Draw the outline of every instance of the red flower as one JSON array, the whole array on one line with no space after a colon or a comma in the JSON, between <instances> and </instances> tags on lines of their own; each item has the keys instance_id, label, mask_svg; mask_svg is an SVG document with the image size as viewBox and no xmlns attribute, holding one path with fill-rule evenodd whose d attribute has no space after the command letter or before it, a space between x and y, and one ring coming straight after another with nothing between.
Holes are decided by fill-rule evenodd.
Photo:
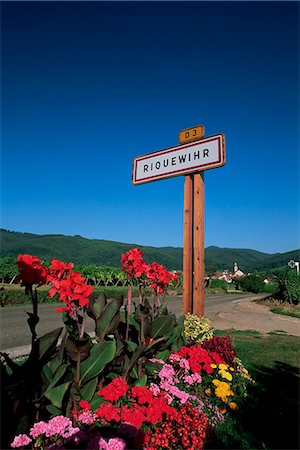
<instances>
[{"instance_id":1,"label":"red flower","mask_svg":"<svg viewBox=\"0 0 300 450\"><path fill-rule=\"evenodd\" d=\"M85 410L83 411L89 411L91 410L90 406L90 402L89 402L85 400L82 400L79 402L79 406L83 409Z\"/></svg>"},{"instance_id":2,"label":"red flower","mask_svg":"<svg viewBox=\"0 0 300 450\"><path fill-rule=\"evenodd\" d=\"M120 399L120 397L124 396L129 388L128 384L126 383L124 379L120 377L121 378L117 378L113 379L111 383L107 386L99 390L97 394L103 397L105 401L106 400L111 401L116 401Z\"/></svg>"},{"instance_id":3,"label":"red flower","mask_svg":"<svg viewBox=\"0 0 300 450\"><path fill-rule=\"evenodd\" d=\"M144 256L143 252L139 249L138 248L134 248L123 254L121 258L121 262L123 263L122 268L122 270L126 271L126 275L128 279L132 277L135 278L140 278L143 274L144 276L147 265L144 261Z\"/></svg>"},{"instance_id":4,"label":"red flower","mask_svg":"<svg viewBox=\"0 0 300 450\"><path fill-rule=\"evenodd\" d=\"M108 422L112 421L119 422L121 418L120 411L120 409L114 405L110 403L104 403L102 404L101 404L96 412L96 414L99 418L103 418L104 419Z\"/></svg>"},{"instance_id":5,"label":"red flower","mask_svg":"<svg viewBox=\"0 0 300 450\"><path fill-rule=\"evenodd\" d=\"M156 262L152 262L154 263L147 265L146 275L148 280L152 283L150 287L160 294L164 293L166 288L171 282L174 279L178 278L178 275L167 271L166 267Z\"/></svg>"},{"instance_id":6,"label":"red flower","mask_svg":"<svg viewBox=\"0 0 300 450\"><path fill-rule=\"evenodd\" d=\"M66 273L72 271L74 264L72 263L68 263L61 261L60 261L56 258L51 260L51 264L49 267L49 273L47 277L47 283L51 282L51 283L55 284L55 281L58 281L64 278L65 278Z\"/></svg>"},{"instance_id":7,"label":"red flower","mask_svg":"<svg viewBox=\"0 0 300 450\"><path fill-rule=\"evenodd\" d=\"M40 263L43 262L36 256L25 254L19 254L17 263L19 272L18 280L21 280L23 285L27 286L31 286L36 283L39 286L46 283L47 271L46 267Z\"/></svg>"},{"instance_id":8,"label":"red flower","mask_svg":"<svg viewBox=\"0 0 300 450\"><path fill-rule=\"evenodd\" d=\"M131 388L131 395L133 398L137 398L138 403L141 405L143 405L147 403L149 404L151 403L153 399L153 395L152 393L147 387L143 386L135 386Z\"/></svg>"},{"instance_id":9,"label":"red flower","mask_svg":"<svg viewBox=\"0 0 300 450\"><path fill-rule=\"evenodd\" d=\"M86 278L82 277L80 273L71 271L63 280L54 279L54 285L51 290L50 288L49 295L51 298L57 291L59 294L59 300L65 302L67 306L60 308L56 309L57 312L64 311L72 314L73 309L77 307L85 307L89 306L89 301L88 297L93 291L93 287L85 283Z\"/></svg>"},{"instance_id":10,"label":"red flower","mask_svg":"<svg viewBox=\"0 0 300 450\"><path fill-rule=\"evenodd\" d=\"M145 420L146 419L145 412L147 409L137 404L132 407L131 408L127 405L124 406L121 411L121 420L124 422L130 423L138 429L140 428L142 424Z\"/></svg>"},{"instance_id":11,"label":"red flower","mask_svg":"<svg viewBox=\"0 0 300 450\"><path fill-rule=\"evenodd\" d=\"M149 430L145 438L144 445L145 450L153 450L157 448L167 449L176 448L186 448L190 450L198 450L202 449L205 442L207 427L207 418L198 408L193 406L188 401L186 404L180 407L178 411L173 408L155 427L153 432Z\"/></svg>"}]
</instances>

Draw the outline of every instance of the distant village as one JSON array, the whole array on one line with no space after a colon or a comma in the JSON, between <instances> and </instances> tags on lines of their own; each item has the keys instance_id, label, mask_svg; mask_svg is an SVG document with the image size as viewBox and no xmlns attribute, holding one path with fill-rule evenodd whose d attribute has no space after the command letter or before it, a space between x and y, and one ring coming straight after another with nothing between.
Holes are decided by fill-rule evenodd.
<instances>
[{"instance_id":1,"label":"distant village","mask_svg":"<svg viewBox=\"0 0 300 450\"><path fill-rule=\"evenodd\" d=\"M245 273L239 269L238 265L239 264L235 262L233 266L233 270L232 272L228 269L223 270L222 272L220 271L216 271L213 276L208 277L208 275L205 279L207 283L210 280L223 280L230 284L231 283L233 283L237 281L242 277L250 275L250 273ZM265 279L263 283L268 284L271 282L267 279Z\"/></svg>"}]
</instances>

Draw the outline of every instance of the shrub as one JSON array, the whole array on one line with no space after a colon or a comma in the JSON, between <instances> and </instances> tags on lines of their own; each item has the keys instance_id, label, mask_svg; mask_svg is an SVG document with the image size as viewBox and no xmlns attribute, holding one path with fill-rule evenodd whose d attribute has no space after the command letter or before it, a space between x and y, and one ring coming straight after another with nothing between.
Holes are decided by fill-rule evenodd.
<instances>
[{"instance_id":1,"label":"shrub","mask_svg":"<svg viewBox=\"0 0 300 450\"><path fill-rule=\"evenodd\" d=\"M218 289L226 292L228 288L228 283L224 280L212 279L214 280L211 280L210 288L213 289Z\"/></svg>"},{"instance_id":2,"label":"shrub","mask_svg":"<svg viewBox=\"0 0 300 450\"><path fill-rule=\"evenodd\" d=\"M201 317L189 313L185 315L184 326L184 330L186 338L189 343L203 343L204 341L213 337L213 327L212 323L209 319L203 316Z\"/></svg>"},{"instance_id":3,"label":"shrub","mask_svg":"<svg viewBox=\"0 0 300 450\"><path fill-rule=\"evenodd\" d=\"M279 284L276 292L275 297L281 300L286 301L290 303L298 304L300 301L300 277L295 270L287 269L281 273L278 277Z\"/></svg>"},{"instance_id":4,"label":"shrub","mask_svg":"<svg viewBox=\"0 0 300 450\"><path fill-rule=\"evenodd\" d=\"M255 293L264 292L265 288L265 285L263 281L263 277L259 275L255 274L251 274L247 276L240 279L239 282L240 286L243 291Z\"/></svg>"}]
</instances>

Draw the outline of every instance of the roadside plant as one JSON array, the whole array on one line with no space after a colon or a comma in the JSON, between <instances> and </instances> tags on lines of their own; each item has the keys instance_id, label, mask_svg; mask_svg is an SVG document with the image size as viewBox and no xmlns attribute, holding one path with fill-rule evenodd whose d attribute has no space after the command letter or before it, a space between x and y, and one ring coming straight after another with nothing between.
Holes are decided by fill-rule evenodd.
<instances>
[{"instance_id":1,"label":"roadside plant","mask_svg":"<svg viewBox=\"0 0 300 450\"><path fill-rule=\"evenodd\" d=\"M184 320L184 332L188 343L192 344L195 343L203 343L204 341L213 337L213 326L211 321L207 317L203 316L199 317L199 316L195 314L187 313Z\"/></svg>"},{"instance_id":2,"label":"roadside plant","mask_svg":"<svg viewBox=\"0 0 300 450\"><path fill-rule=\"evenodd\" d=\"M283 271L278 275L278 285L277 290L274 297L282 301L285 301L292 304L299 304L300 300L300 276L295 270L291 269L287 269Z\"/></svg>"},{"instance_id":3,"label":"roadside plant","mask_svg":"<svg viewBox=\"0 0 300 450\"><path fill-rule=\"evenodd\" d=\"M123 309L123 296L108 299L103 294L97 297L93 296L93 288L79 272L75 272L73 263L66 263L54 258L47 268L38 257L30 255L18 255L19 278L25 288L25 292L31 296L33 307L33 313L27 313L29 317L28 321L32 335L32 349L28 358L22 366L15 364L7 354L1 354L1 367L5 404L7 412L7 424L4 442L19 429L18 424L22 420L24 430L39 418L46 419L53 415L64 415L69 418L72 410L77 411L80 400L97 401L96 392L109 377L122 377L132 384L138 380L147 378L144 367L147 361L161 349L178 348L184 343L183 330L183 319L177 321L175 314L169 314L166 308L154 308L146 298L145 287L149 286L156 296L164 294L167 286L175 276L157 263L153 263L146 268L147 272L139 273L139 250L134 248L132 261L128 260L128 268L131 272L127 308ZM49 298L57 297L62 304L55 311L62 314L64 326L38 339L35 329L39 319L37 288L43 284L49 284ZM93 319L95 324L95 337L93 341L85 331L86 315ZM139 287L140 298L136 305L131 298L130 287L136 283ZM62 334L62 342L57 344Z\"/></svg>"}]
</instances>

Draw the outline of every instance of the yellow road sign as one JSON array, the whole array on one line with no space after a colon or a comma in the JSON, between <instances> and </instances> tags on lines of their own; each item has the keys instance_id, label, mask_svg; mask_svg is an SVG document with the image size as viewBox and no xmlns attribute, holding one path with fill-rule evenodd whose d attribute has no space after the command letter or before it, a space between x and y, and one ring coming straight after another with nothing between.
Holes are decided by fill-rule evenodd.
<instances>
[{"instance_id":1,"label":"yellow road sign","mask_svg":"<svg viewBox=\"0 0 300 450\"><path fill-rule=\"evenodd\" d=\"M203 125L198 125L194 127L182 130L179 134L178 137L180 144L183 144L201 139L204 135L205 131Z\"/></svg>"}]
</instances>

